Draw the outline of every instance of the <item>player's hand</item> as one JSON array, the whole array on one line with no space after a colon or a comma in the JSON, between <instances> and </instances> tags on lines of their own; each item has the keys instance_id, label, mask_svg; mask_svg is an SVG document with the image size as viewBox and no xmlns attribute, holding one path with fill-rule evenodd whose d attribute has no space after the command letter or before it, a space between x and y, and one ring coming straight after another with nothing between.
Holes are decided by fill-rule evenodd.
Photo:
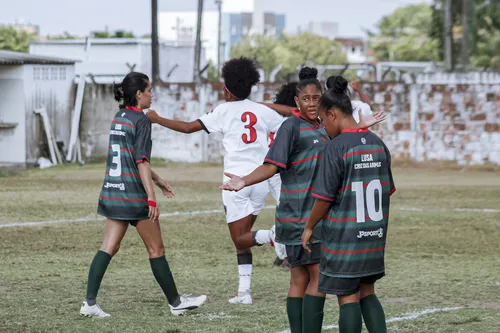
<instances>
[{"instance_id":1,"label":"player's hand","mask_svg":"<svg viewBox=\"0 0 500 333\"><path fill-rule=\"evenodd\" d=\"M173 198L175 194L172 187L171 186L168 182L160 178L159 180L154 183L162 190L163 195L167 197L168 198Z\"/></svg>"},{"instance_id":2,"label":"player's hand","mask_svg":"<svg viewBox=\"0 0 500 333\"><path fill-rule=\"evenodd\" d=\"M361 87L359 81L351 81L349 84L353 90L357 92L361 90Z\"/></svg>"},{"instance_id":3,"label":"player's hand","mask_svg":"<svg viewBox=\"0 0 500 333\"><path fill-rule=\"evenodd\" d=\"M239 191L245 187L245 181L240 177L230 173L225 173L223 174L230 178L230 181L229 181L225 183L221 186L220 187L221 190L232 191Z\"/></svg>"},{"instance_id":4,"label":"player's hand","mask_svg":"<svg viewBox=\"0 0 500 333\"><path fill-rule=\"evenodd\" d=\"M358 115L359 113L359 120L360 118L359 126L362 128L366 128L372 126L385 120L386 118L386 114L384 111L376 112L370 115L366 115L366 116L362 114L362 110L359 110Z\"/></svg>"},{"instance_id":5,"label":"player's hand","mask_svg":"<svg viewBox=\"0 0 500 333\"><path fill-rule=\"evenodd\" d=\"M157 207L155 198L148 198L148 202L149 210L148 216L153 223L159 222L159 220L160 212L159 207Z\"/></svg>"},{"instance_id":6,"label":"player's hand","mask_svg":"<svg viewBox=\"0 0 500 333\"><path fill-rule=\"evenodd\" d=\"M157 112L151 109L150 108L146 114L146 116L150 119L152 123L157 123L160 117L157 113Z\"/></svg>"},{"instance_id":7,"label":"player's hand","mask_svg":"<svg viewBox=\"0 0 500 333\"><path fill-rule=\"evenodd\" d=\"M301 239L302 243L302 246L307 252L311 253L311 250L307 244L310 243L312 244L313 240L313 230L311 229L305 228L302 235Z\"/></svg>"}]
</instances>

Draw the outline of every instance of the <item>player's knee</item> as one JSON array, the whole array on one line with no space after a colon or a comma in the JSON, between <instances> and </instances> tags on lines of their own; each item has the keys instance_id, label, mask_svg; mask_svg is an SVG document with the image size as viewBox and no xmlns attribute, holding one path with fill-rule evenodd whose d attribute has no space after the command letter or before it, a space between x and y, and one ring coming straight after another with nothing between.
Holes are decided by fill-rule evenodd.
<instances>
[{"instance_id":1,"label":"player's knee","mask_svg":"<svg viewBox=\"0 0 500 333\"><path fill-rule=\"evenodd\" d=\"M161 257L165 255L165 249L162 243L157 245L151 245L147 246L147 250L150 258L157 258Z\"/></svg>"},{"instance_id":2,"label":"player's knee","mask_svg":"<svg viewBox=\"0 0 500 333\"><path fill-rule=\"evenodd\" d=\"M107 253L112 256L115 256L118 252L120 248L120 243L116 244L109 244L103 243L101 246L100 250Z\"/></svg>"}]
</instances>

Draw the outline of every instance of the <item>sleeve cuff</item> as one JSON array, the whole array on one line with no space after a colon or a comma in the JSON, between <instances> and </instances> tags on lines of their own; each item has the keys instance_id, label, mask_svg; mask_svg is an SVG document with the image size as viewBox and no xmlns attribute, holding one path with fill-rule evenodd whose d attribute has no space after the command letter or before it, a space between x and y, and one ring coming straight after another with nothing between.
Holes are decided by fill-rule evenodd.
<instances>
[{"instance_id":1,"label":"sleeve cuff","mask_svg":"<svg viewBox=\"0 0 500 333\"><path fill-rule=\"evenodd\" d=\"M268 158L266 158L265 157L264 164L267 163L272 164L278 167L283 169L287 169L287 166L284 164L273 160Z\"/></svg>"},{"instance_id":2,"label":"sleeve cuff","mask_svg":"<svg viewBox=\"0 0 500 333\"><path fill-rule=\"evenodd\" d=\"M312 195L314 198L324 201L330 202L334 202L335 200L336 199L332 198L318 194L313 192Z\"/></svg>"},{"instance_id":3,"label":"sleeve cuff","mask_svg":"<svg viewBox=\"0 0 500 333\"><path fill-rule=\"evenodd\" d=\"M144 162L145 161L150 162L150 159L145 155L143 155L141 159L137 159L136 162L136 164L139 164Z\"/></svg>"},{"instance_id":4,"label":"sleeve cuff","mask_svg":"<svg viewBox=\"0 0 500 333\"><path fill-rule=\"evenodd\" d=\"M207 134L210 134L210 132L205 125L201 119L197 119L197 120L201 125L204 130Z\"/></svg>"}]
</instances>

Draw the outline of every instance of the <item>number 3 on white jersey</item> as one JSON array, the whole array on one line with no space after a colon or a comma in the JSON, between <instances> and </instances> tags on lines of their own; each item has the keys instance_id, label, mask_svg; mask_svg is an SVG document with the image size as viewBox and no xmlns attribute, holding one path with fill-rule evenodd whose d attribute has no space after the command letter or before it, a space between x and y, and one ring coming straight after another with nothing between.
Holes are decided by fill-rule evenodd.
<instances>
[{"instance_id":1,"label":"number 3 on white jersey","mask_svg":"<svg viewBox=\"0 0 500 333\"><path fill-rule=\"evenodd\" d=\"M246 144L250 144L256 141L257 139L257 132L255 128L253 127L257 122L257 118L255 114L251 112L248 111L243 113L241 117L241 121L244 123L249 123L244 126L247 130L248 128L249 133L243 133L242 136L242 141Z\"/></svg>"},{"instance_id":2,"label":"number 3 on white jersey","mask_svg":"<svg viewBox=\"0 0 500 333\"><path fill-rule=\"evenodd\" d=\"M382 220L383 216L382 207L382 186L380 180L376 179L371 181L366 188L366 205L369 219L376 222ZM364 186L363 182L353 182L351 187L356 196L356 208L357 222L361 223L365 222L365 203ZM378 208L375 207L375 191L378 191Z\"/></svg>"},{"instance_id":3,"label":"number 3 on white jersey","mask_svg":"<svg viewBox=\"0 0 500 333\"><path fill-rule=\"evenodd\" d=\"M112 157L112 164L116 164L116 168L110 168L109 173L109 175L113 177L117 177L121 176L121 160L120 145L118 144L114 144L110 146L112 147L111 148L114 153L117 153L117 155Z\"/></svg>"}]
</instances>

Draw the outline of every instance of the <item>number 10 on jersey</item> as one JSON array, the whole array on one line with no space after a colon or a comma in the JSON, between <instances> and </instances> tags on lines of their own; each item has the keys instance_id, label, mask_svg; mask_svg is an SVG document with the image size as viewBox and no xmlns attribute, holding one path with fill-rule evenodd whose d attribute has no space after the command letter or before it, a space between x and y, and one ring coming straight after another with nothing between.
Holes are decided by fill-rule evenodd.
<instances>
[{"instance_id":1,"label":"number 10 on jersey","mask_svg":"<svg viewBox=\"0 0 500 333\"><path fill-rule=\"evenodd\" d=\"M375 222L379 221L383 219L382 202L382 186L380 180L376 179L369 182L367 185L365 191L365 186L363 182L352 182L352 190L356 196L356 218L358 223L362 223L366 221L365 205L366 201L366 209L370 220ZM375 196L376 191L378 195L378 207L376 207Z\"/></svg>"}]
</instances>

